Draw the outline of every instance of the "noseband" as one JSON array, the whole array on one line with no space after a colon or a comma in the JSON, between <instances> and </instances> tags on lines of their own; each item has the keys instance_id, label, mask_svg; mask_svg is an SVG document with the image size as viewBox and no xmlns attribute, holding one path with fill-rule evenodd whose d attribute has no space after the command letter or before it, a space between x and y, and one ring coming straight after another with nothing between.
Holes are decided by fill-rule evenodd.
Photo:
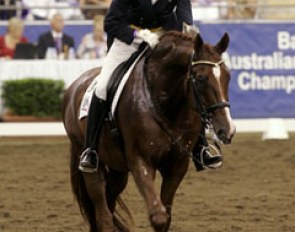
<instances>
[{"instance_id":1,"label":"noseband","mask_svg":"<svg viewBox=\"0 0 295 232\"><path fill-rule=\"evenodd\" d=\"M195 97L196 110L199 114L200 113L203 124L207 127L211 122L211 117L213 112L219 109L225 108L226 107L230 107L230 103L226 101L224 102L218 102L207 107L206 107L202 101L198 91L197 89L198 87L198 83L196 79L195 79L193 75L192 68L197 65L202 64L218 67L223 63L224 63L224 60L220 60L219 62L213 62L205 60L200 60L198 61L192 61L191 64L189 76L189 82L187 83L191 82L193 87L194 99Z\"/></svg>"}]
</instances>

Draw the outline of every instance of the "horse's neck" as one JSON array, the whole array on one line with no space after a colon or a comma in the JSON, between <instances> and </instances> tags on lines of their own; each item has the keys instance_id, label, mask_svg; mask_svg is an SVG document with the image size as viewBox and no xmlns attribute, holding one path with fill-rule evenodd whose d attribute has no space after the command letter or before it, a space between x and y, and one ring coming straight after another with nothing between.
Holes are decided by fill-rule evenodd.
<instances>
[{"instance_id":1,"label":"horse's neck","mask_svg":"<svg viewBox=\"0 0 295 232\"><path fill-rule=\"evenodd\" d=\"M185 91L185 77L181 78L178 76L178 80L163 82L159 81L158 85L156 86L156 90L153 94L155 95L153 97L157 104L158 111L161 111L161 114L172 123L175 124L181 119L183 122L183 117L188 113L188 109L186 96ZM167 80L173 80L173 78L165 76L160 74L156 79L161 80L160 78L164 78ZM172 76L182 75L174 72Z\"/></svg>"}]
</instances>

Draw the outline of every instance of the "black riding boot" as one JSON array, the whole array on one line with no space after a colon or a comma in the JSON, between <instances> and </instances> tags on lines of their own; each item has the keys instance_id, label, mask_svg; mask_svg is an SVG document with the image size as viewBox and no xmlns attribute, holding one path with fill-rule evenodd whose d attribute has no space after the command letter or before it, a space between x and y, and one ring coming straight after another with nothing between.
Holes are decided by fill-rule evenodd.
<instances>
[{"instance_id":1,"label":"black riding boot","mask_svg":"<svg viewBox=\"0 0 295 232\"><path fill-rule=\"evenodd\" d=\"M205 136L205 130L203 134L203 135L199 137L199 138L193 150L193 160L195 167L197 171L201 171L205 169L206 168L210 168L215 169L221 167L222 163L222 156L220 153L220 148L213 145L209 145ZM210 153L210 148L212 148L211 150L214 150L215 154L213 155Z\"/></svg>"},{"instance_id":2,"label":"black riding boot","mask_svg":"<svg viewBox=\"0 0 295 232\"><path fill-rule=\"evenodd\" d=\"M101 99L97 98L95 94L93 94L88 116L87 119L86 137L85 142L85 149L81 155L79 167L80 171L92 173L97 171L98 163L98 155L96 150L98 145L99 136L105 117L107 113L107 105L106 101Z\"/></svg>"}]
</instances>

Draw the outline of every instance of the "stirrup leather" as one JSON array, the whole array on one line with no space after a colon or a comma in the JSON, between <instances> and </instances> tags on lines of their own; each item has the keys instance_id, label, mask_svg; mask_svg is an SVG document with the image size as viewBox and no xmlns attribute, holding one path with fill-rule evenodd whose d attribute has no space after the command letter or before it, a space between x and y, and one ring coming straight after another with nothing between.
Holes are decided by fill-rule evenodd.
<instances>
[{"instance_id":1,"label":"stirrup leather","mask_svg":"<svg viewBox=\"0 0 295 232\"><path fill-rule=\"evenodd\" d=\"M90 150L92 149L88 148L84 150L80 157L79 167L78 167L80 171L87 173L93 173L97 172L98 168L98 155L96 151L94 150ZM89 151L90 151L96 155L96 167L94 168L86 168L81 166L81 162L82 162L86 155Z\"/></svg>"}]
</instances>

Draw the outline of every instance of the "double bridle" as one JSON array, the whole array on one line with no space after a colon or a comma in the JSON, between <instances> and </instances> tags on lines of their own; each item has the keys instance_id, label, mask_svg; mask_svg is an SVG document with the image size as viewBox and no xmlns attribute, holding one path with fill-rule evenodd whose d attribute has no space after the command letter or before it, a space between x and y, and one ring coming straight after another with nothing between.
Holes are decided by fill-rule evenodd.
<instances>
[{"instance_id":1,"label":"double bridle","mask_svg":"<svg viewBox=\"0 0 295 232\"><path fill-rule=\"evenodd\" d=\"M202 123L207 129L212 123L211 117L213 112L218 109L226 107L230 107L229 102L222 102L216 103L208 107L203 104L201 98L197 89L197 84L198 86L197 80L193 77L192 69L195 65L204 64L215 66L217 67L221 65L224 61L222 60L218 62L214 62L204 60L192 61L190 67L188 85L191 83L193 84L193 91L195 99L196 105L196 110L201 116ZM176 146L180 151L184 151L191 156L191 152L180 143L183 137L183 134L179 136L175 136L171 131L169 121L166 117L162 111L159 103L153 93L153 88L146 74L146 69L145 72L144 79L147 85L147 88L151 96L151 99L154 107L155 113L155 118L157 122L158 122L160 126L170 138L172 142L172 144ZM203 135L197 132L197 135L202 137ZM188 130L183 130L182 133L187 131Z\"/></svg>"},{"instance_id":2,"label":"double bridle","mask_svg":"<svg viewBox=\"0 0 295 232\"><path fill-rule=\"evenodd\" d=\"M194 77L192 70L194 66L202 64L205 65L209 65L211 66L218 67L225 62L223 61L225 60L221 60L217 62L214 62L206 60L200 60L196 61L192 61L191 64L189 74L189 82L187 83L191 82L193 87L193 91L195 100L196 111L201 115L202 122L207 128L211 123L212 113L217 110L220 109L227 107L230 107L230 103L226 101L222 102L218 102L209 106L205 106L201 99L201 98L198 91L198 82Z\"/></svg>"}]
</instances>

